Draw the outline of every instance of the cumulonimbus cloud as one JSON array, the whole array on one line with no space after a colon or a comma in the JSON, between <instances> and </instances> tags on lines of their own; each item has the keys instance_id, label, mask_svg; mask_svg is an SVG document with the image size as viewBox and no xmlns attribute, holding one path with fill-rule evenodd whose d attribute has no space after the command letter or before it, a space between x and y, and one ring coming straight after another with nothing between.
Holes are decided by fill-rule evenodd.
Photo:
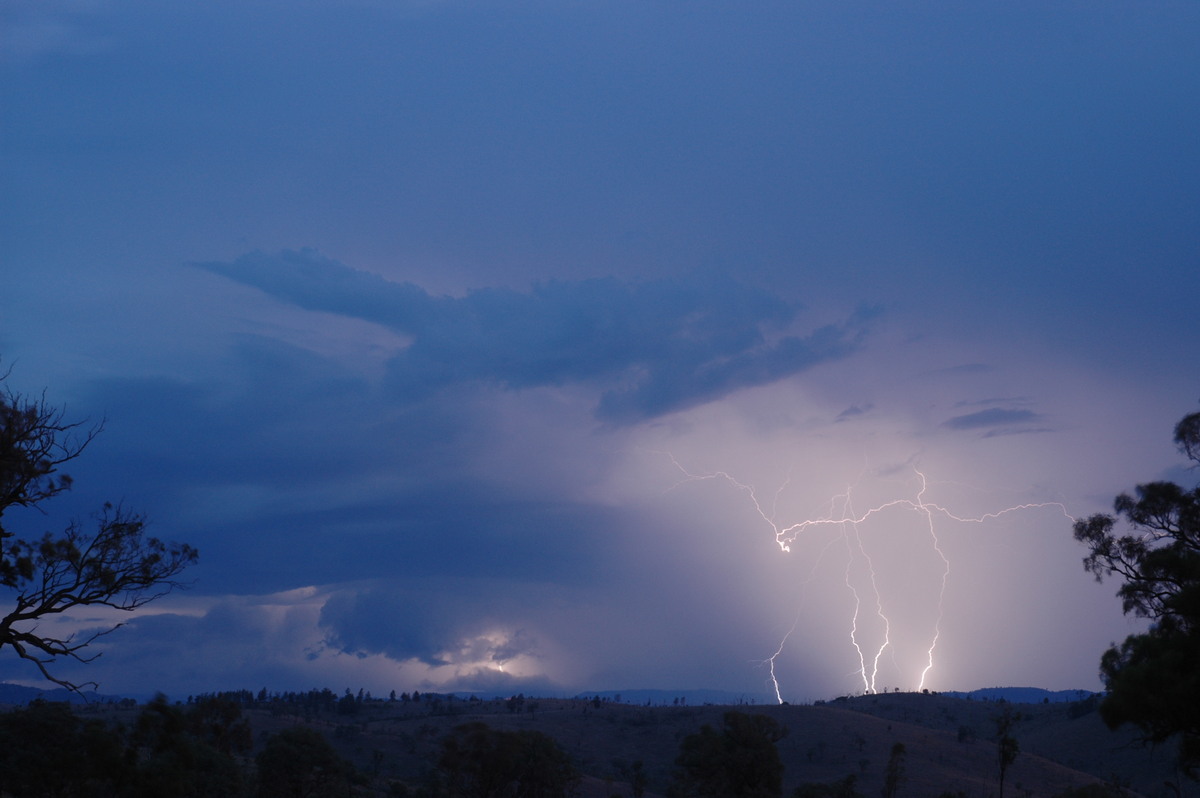
<instances>
[{"instance_id":1,"label":"cumulonimbus cloud","mask_svg":"<svg viewBox=\"0 0 1200 798\"><path fill-rule=\"evenodd\" d=\"M597 417L610 423L632 423L720 398L738 389L774 382L823 362L847 356L858 347L872 311L860 311L843 322L800 334L792 332L800 307L771 292L723 276L630 283L611 278L540 283L527 292L498 288L475 289L460 297L433 296L415 283L394 281L344 265L311 249L272 254L253 252L232 261L193 264L260 290L302 308L332 313L376 323L412 338L410 344L390 362L390 382L397 395L414 401L453 385L484 382L515 389L586 382L600 388Z\"/></svg>"}]
</instances>

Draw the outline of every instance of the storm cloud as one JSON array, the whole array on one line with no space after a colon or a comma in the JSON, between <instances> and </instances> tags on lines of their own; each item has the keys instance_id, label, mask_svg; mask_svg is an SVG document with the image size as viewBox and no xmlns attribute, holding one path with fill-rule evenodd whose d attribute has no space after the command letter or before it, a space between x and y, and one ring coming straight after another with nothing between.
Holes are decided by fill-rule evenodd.
<instances>
[{"instance_id":1,"label":"storm cloud","mask_svg":"<svg viewBox=\"0 0 1200 798\"><path fill-rule=\"evenodd\" d=\"M824 361L847 356L859 346L872 311L864 309L837 325L825 325L804 334L793 333L801 309L770 292L721 276L628 283L613 278L539 283L527 292L496 288L470 290L464 297L434 297L412 283L397 283L351 268L311 250L275 254L250 253L233 262L195 264L309 310L329 312L380 324L411 338L411 343L389 363L392 390L404 401L415 401L448 386L484 382L514 389L584 382L602 390L596 416L605 421L631 423L720 398L734 391L791 376Z\"/></svg>"}]
</instances>

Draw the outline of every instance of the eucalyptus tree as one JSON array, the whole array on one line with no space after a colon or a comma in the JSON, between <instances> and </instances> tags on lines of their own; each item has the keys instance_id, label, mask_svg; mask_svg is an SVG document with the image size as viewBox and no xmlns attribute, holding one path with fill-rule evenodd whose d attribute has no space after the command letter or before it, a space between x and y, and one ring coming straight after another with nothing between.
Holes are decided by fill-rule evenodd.
<instances>
[{"instance_id":1,"label":"eucalyptus tree","mask_svg":"<svg viewBox=\"0 0 1200 798\"><path fill-rule=\"evenodd\" d=\"M1149 619L1149 628L1108 649L1101 658L1100 670L1107 692L1099 707L1102 718L1112 728L1131 723L1142 731L1146 742L1154 744L1177 740L1181 767L1195 779L1200 763L1200 633L1200 486L1187 488L1168 480L1137 485L1133 495L1123 493L1114 499L1114 514L1098 514L1075 522L1073 535L1090 549L1083 566L1099 580L1114 576L1122 582L1117 592L1125 613ZM1193 463L1192 468L1200 467L1200 412L1186 415L1175 427L1174 438L1181 452Z\"/></svg>"},{"instance_id":2,"label":"eucalyptus tree","mask_svg":"<svg viewBox=\"0 0 1200 798\"><path fill-rule=\"evenodd\" d=\"M50 666L67 659L87 663L99 655L87 649L99 637L116 629L121 623L80 637L46 628L43 622L80 607L104 606L130 612L177 588L179 574L198 559L198 550L184 543L168 543L147 535L145 516L109 502L86 523L72 518L58 531L31 535L20 531L47 514L45 504L72 487L72 478L60 469L80 456L102 430L102 423L91 426L66 419L63 411L40 396L26 396L9 388L7 371L0 378L0 603L0 651L6 648L34 665L47 680L76 691L95 682L76 683L53 675ZM20 526L9 520L19 516Z\"/></svg>"}]
</instances>

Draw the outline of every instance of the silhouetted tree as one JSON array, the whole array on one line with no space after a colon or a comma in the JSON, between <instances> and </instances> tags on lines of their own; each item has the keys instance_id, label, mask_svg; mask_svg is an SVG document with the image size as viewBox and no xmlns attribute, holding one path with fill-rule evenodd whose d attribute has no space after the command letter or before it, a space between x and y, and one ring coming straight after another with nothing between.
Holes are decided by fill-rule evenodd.
<instances>
[{"instance_id":1,"label":"silhouetted tree","mask_svg":"<svg viewBox=\"0 0 1200 798\"><path fill-rule=\"evenodd\" d=\"M82 720L67 704L35 701L27 707L0 713L0 794L15 797L83 795L114 795L119 793L128 771L123 738L99 720Z\"/></svg>"},{"instance_id":2,"label":"silhouetted tree","mask_svg":"<svg viewBox=\"0 0 1200 798\"><path fill-rule=\"evenodd\" d=\"M207 744L226 755L249 753L253 746L253 734L248 718L244 717L242 711L242 704L226 696L219 695L201 697L187 710L186 721L189 732Z\"/></svg>"},{"instance_id":3,"label":"silhouetted tree","mask_svg":"<svg viewBox=\"0 0 1200 798\"><path fill-rule=\"evenodd\" d=\"M883 798L895 798L906 778L905 767L906 749L903 743L896 742L892 747L886 767L884 783L882 794Z\"/></svg>"},{"instance_id":4,"label":"silhouetted tree","mask_svg":"<svg viewBox=\"0 0 1200 798\"><path fill-rule=\"evenodd\" d=\"M239 796L244 793L242 773L232 756L218 748L196 731L202 724L191 717L196 707L185 709L171 704L160 693L140 712L131 734L131 756L135 764L124 793L131 798L153 798L170 795L180 798L202 798L213 795Z\"/></svg>"},{"instance_id":5,"label":"silhouetted tree","mask_svg":"<svg viewBox=\"0 0 1200 798\"><path fill-rule=\"evenodd\" d=\"M1121 494L1114 501L1115 514L1133 531L1119 535L1114 531L1119 518L1101 513L1074 523L1074 537L1090 548L1083 566L1098 579L1115 575L1123 582L1118 590L1125 611L1152 620L1146 633L1131 635L1102 655L1100 670L1108 692L1100 706L1101 717L1112 729L1128 722L1140 728L1147 742L1157 744L1178 736L1180 765L1194 779L1200 766L1200 639L1200 486L1189 490L1171 482L1161 481L1138 485L1133 496ZM1174 438L1181 452L1200 466L1200 413L1191 413L1176 424Z\"/></svg>"},{"instance_id":6,"label":"silhouetted tree","mask_svg":"<svg viewBox=\"0 0 1200 798\"><path fill-rule=\"evenodd\" d=\"M354 696L348 690L337 703L337 710L338 714L350 715L358 713L360 707Z\"/></svg>"},{"instance_id":7,"label":"silhouetted tree","mask_svg":"<svg viewBox=\"0 0 1200 798\"><path fill-rule=\"evenodd\" d=\"M492 729L482 722L472 722L458 727L443 739L438 766L444 778L448 795L454 798L562 798L572 793L579 780L579 774L567 755L551 737L534 730L502 731Z\"/></svg>"},{"instance_id":8,"label":"silhouetted tree","mask_svg":"<svg viewBox=\"0 0 1200 798\"><path fill-rule=\"evenodd\" d=\"M998 762L999 766L999 798L1003 798L1005 779L1009 767L1014 763L1019 752L1019 743L1011 733L1019 719L1019 715L1012 712L1011 708L1006 706L1002 712L995 717Z\"/></svg>"},{"instance_id":9,"label":"silhouetted tree","mask_svg":"<svg viewBox=\"0 0 1200 798\"><path fill-rule=\"evenodd\" d=\"M634 798L642 798L648 785L648 778L643 761L639 759L634 761L630 768L629 776L631 791Z\"/></svg>"},{"instance_id":10,"label":"silhouetted tree","mask_svg":"<svg viewBox=\"0 0 1200 798\"><path fill-rule=\"evenodd\" d=\"M146 521L142 515L108 504L94 517L91 532L72 520L63 532L34 539L21 538L7 526L6 513L15 508L43 509L43 503L72 487L72 479L58 469L78 457L101 430L101 424L86 429L78 422L67 422L61 410L47 403L44 397L29 398L4 386L0 391L0 586L14 593L11 609L0 620L0 649L9 646L20 657L33 663L45 678L75 691L94 682L78 684L54 677L47 668L61 658L87 662L96 657L85 652L90 643L116 626L76 640L73 636L57 637L38 626L38 620L82 606L100 605L132 611L176 588L175 578L197 559L197 550L185 544L169 544L145 535Z\"/></svg>"},{"instance_id":11,"label":"silhouetted tree","mask_svg":"<svg viewBox=\"0 0 1200 798\"><path fill-rule=\"evenodd\" d=\"M356 774L352 765L340 757L330 743L317 731L307 726L296 726L279 732L269 737L263 749L255 758L258 772L258 798L319 798L347 795Z\"/></svg>"},{"instance_id":12,"label":"silhouetted tree","mask_svg":"<svg viewBox=\"0 0 1200 798\"><path fill-rule=\"evenodd\" d=\"M773 719L761 714L749 715L735 710L724 713L724 725L720 734L706 723L697 733L684 738L675 763L677 768L673 794L679 796L700 796L704 798L775 798L781 795L783 767L775 744L788 732Z\"/></svg>"}]
</instances>

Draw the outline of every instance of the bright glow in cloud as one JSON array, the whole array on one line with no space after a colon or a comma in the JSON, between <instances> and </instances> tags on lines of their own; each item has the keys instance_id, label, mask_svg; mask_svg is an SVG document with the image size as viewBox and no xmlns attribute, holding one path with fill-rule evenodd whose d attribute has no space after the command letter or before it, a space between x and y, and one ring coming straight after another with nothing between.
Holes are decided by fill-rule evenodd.
<instances>
[{"instance_id":1,"label":"bright glow in cloud","mask_svg":"<svg viewBox=\"0 0 1200 798\"><path fill-rule=\"evenodd\" d=\"M781 481L767 505L753 486L742 483L725 471L694 475L672 457L671 461L685 477L678 485L714 480L724 482L743 494L765 526L769 527L780 550L790 555L794 546L803 546L810 559L800 567L810 574L819 567L841 569L851 605L846 619L848 643L857 655L861 692L874 693L881 689L881 660L889 653L893 667L887 671L894 684L914 685L917 690L925 689L927 678L934 669L952 566L942 548L937 528L945 524L983 524L1013 513L1045 509L1058 510L1069 524L1074 521L1060 502L1023 503L973 517L963 517L925 497L929 487L926 475L908 466L899 474L889 468L885 474L861 474L845 492L830 498L820 517L797 521L783 521L777 512L782 497L789 489L791 478ZM913 596L921 592L934 592L937 600L920 609L917 627L925 626L925 634L916 640L917 650L927 640L923 662L902 664L896 654L896 648L913 648L912 641L893 640L892 607L903 609ZM882 476L898 497L856 513L853 497L868 479L877 480ZM783 700L775 665L797 627L799 615L784 635L777 650L768 659L771 690L779 702ZM899 532L912 525L895 516L915 513L928 535L926 542ZM914 567L914 549L927 560L936 559L941 566L923 578L932 584L921 585L920 568ZM896 571L907 581L898 595L884 596L879 587L884 577L895 585ZM863 538L867 530L903 540L899 547L894 539L866 545ZM840 540L844 561L829 563L831 547ZM871 551L878 546L883 556L875 557ZM902 547L907 556L894 556ZM904 472L911 472L907 480L902 479Z\"/></svg>"}]
</instances>

